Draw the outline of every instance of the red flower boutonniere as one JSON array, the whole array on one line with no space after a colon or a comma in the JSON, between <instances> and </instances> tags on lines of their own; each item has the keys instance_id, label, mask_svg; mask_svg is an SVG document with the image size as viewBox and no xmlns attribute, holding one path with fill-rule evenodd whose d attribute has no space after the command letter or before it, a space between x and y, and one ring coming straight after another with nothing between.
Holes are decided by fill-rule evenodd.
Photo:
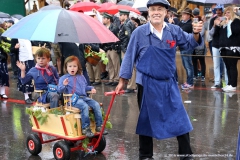
<instances>
[{"instance_id":1,"label":"red flower boutonniere","mask_svg":"<svg viewBox=\"0 0 240 160\"><path fill-rule=\"evenodd\" d=\"M172 40L171 42L171 40L167 40L167 43L170 44L170 48L173 48L175 46L176 42L177 41Z\"/></svg>"}]
</instances>

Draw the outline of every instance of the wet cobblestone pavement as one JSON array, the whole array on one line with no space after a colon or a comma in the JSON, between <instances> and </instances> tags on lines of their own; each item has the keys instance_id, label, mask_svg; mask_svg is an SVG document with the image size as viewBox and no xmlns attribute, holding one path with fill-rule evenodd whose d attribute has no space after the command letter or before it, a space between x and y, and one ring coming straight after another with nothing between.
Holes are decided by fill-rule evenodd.
<instances>
[{"instance_id":1,"label":"wet cobblestone pavement","mask_svg":"<svg viewBox=\"0 0 240 160\"><path fill-rule=\"evenodd\" d=\"M190 139L192 148L197 160L231 160L235 159L236 152L239 121L239 106L240 90L238 86L238 92L230 93L224 93L219 90L210 90L212 83L207 78L206 82L196 81L194 89L186 91L181 91L183 101L191 101L191 103L185 103L185 107L191 119L194 129L190 134ZM26 147L26 139L29 134L33 133L29 121L29 117L25 112L25 108L31 105L21 104L23 99L23 94L16 90L16 80L11 79L11 87L6 94L11 98L7 101L1 100L0 119L0 160L53 160L54 158L52 149L55 142L43 144L42 151L38 156L31 156ZM80 151L71 152L71 160L77 160L81 159L90 160L138 160L138 137L135 133L135 130L139 112L136 99L136 93L131 93L117 96L113 105L110 118L113 125L113 129L109 130L109 134L105 136L107 144L105 150L100 154L87 156L84 159ZM178 146L176 138L172 138L164 140L154 140L154 158L157 160L174 160L179 158L174 157L178 151ZM114 90L114 87L107 87L102 84L96 87L98 93L92 98L103 103L104 110L106 110L111 97L105 97L103 92ZM179 84L183 83L184 75L179 75L180 79ZM179 64L178 72L182 74L182 69ZM48 139L48 136L43 137Z\"/></svg>"}]
</instances>

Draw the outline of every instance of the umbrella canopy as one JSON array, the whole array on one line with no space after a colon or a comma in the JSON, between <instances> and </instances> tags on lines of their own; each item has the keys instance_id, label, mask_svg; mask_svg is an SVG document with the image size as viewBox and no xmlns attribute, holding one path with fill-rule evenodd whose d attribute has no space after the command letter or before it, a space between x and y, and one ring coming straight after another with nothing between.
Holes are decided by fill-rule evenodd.
<instances>
[{"instance_id":1,"label":"umbrella canopy","mask_svg":"<svg viewBox=\"0 0 240 160\"><path fill-rule=\"evenodd\" d=\"M8 14L3 12L0 12L0 18L10 18L12 17Z\"/></svg>"},{"instance_id":2,"label":"umbrella canopy","mask_svg":"<svg viewBox=\"0 0 240 160\"><path fill-rule=\"evenodd\" d=\"M132 7L134 3L133 1L123 0L119 2L118 1L117 5L124 5L131 6Z\"/></svg>"},{"instance_id":3,"label":"umbrella canopy","mask_svg":"<svg viewBox=\"0 0 240 160\"><path fill-rule=\"evenodd\" d=\"M99 9L96 9L100 12L106 12L106 10L107 10L112 6L116 5L116 4L109 2L107 3L105 3L101 4Z\"/></svg>"},{"instance_id":4,"label":"umbrella canopy","mask_svg":"<svg viewBox=\"0 0 240 160\"><path fill-rule=\"evenodd\" d=\"M106 12L110 14L115 14L119 12L119 10L125 10L132 11L138 14L140 14L140 12L136 9L133 8L129 6L123 5L114 5L104 11L101 12Z\"/></svg>"},{"instance_id":5,"label":"umbrella canopy","mask_svg":"<svg viewBox=\"0 0 240 160\"><path fill-rule=\"evenodd\" d=\"M117 4L111 2L108 2L100 4L100 7L103 8L111 7L112 6Z\"/></svg>"},{"instance_id":6,"label":"umbrella canopy","mask_svg":"<svg viewBox=\"0 0 240 160\"><path fill-rule=\"evenodd\" d=\"M88 43L102 43L115 42L119 39L105 26L95 19L82 13L67 10L60 7L56 6L49 5L49 6L44 7L37 12L29 15L23 18L16 24L11 27L5 32L4 32L3 36L13 38L19 38L23 39L43 41L55 42L65 42Z\"/></svg>"},{"instance_id":7,"label":"umbrella canopy","mask_svg":"<svg viewBox=\"0 0 240 160\"><path fill-rule=\"evenodd\" d=\"M240 4L240 0L187 0L187 2L197 4L217 4L215 3L222 4Z\"/></svg>"},{"instance_id":8,"label":"umbrella canopy","mask_svg":"<svg viewBox=\"0 0 240 160\"><path fill-rule=\"evenodd\" d=\"M144 8L142 7L147 8L147 4L148 0L135 0L135 1L132 7L135 8Z\"/></svg>"},{"instance_id":9,"label":"umbrella canopy","mask_svg":"<svg viewBox=\"0 0 240 160\"><path fill-rule=\"evenodd\" d=\"M19 14L15 14L11 16L19 20L23 18L25 16L23 16Z\"/></svg>"},{"instance_id":10,"label":"umbrella canopy","mask_svg":"<svg viewBox=\"0 0 240 160\"><path fill-rule=\"evenodd\" d=\"M101 7L97 4L92 2L79 2L75 4L70 7L70 10L75 11L81 11L85 12L88 11L92 11L93 8L98 9Z\"/></svg>"}]
</instances>

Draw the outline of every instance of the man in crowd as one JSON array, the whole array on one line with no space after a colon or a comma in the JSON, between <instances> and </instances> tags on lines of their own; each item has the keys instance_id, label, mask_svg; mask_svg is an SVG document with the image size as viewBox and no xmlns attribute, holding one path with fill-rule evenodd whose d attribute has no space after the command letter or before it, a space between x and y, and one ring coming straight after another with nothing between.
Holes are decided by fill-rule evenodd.
<instances>
[{"instance_id":1,"label":"man in crowd","mask_svg":"<svg viewBox=\"0 0 240 160\"><path fill-rule=\"evenodd\" d=\"M119 79L118 75L119 76L120 63L120 59L118 51L119 51L120 45L117 41L116 43L108 43L102 44L101 48L106 52L108 59L108 70L109 82L106 82L105 85L117 86ZM114 35L118 37L118 34L119 30L113 23L113 16L109 14L105 13L103 15L103 23Z\"/></svg>"},{"instance_id":2,"label":"man in crowd","mask_svg":"<svg viewBox=\"0 0 240 160\"><path fill-rule=\"evenodd\" d=\"M124 10L119 10L121 24L119 34L119 38L121 42L121 51L122 49L121 56L123 60L123 58L125 53L127 49L128 44L132 33L135 28L134 24L132 22L129 18L130 11ZM133 93L136 88L136 82L135 84L136 75L136 71L134 68L133 72L132 77L129 81L127 87L127 91L126 89L125 93Z\"/></svg>"},{"instance_id":3,"label":"man in crowd","mask_svg":"<svg viewBox=\"0 0 240 160\"><path fill-rule=\"evenodd\" d=\"M192 48L185 50L187 49L181 47L181 46L179 47L180 51L182 60L182 63L186 71L187 77L187 81L183 84L181 86L182 89L185 89L194 88L193 81L194 70L192 62L192 56L188 56L193 54L193 50ZM191 17L193 17L192 12L192 10L188 8L185 8L182 12L182 19L179 25L182 29L184 31L188 33L192 33L193 28L192 27L192 22Z\"/></svg>"},{"instance_id":4,"label":"man in crowd","mask_svg":"<svg viewBox=\"0 0 240 160\"><path fill-rule=\"evenodd\" d=\"M168 10L167 17L165 21L172 24L178 25L180 22L178 18L178 16L177 9L172 7L171 6Z\"/></svg>"},{"instance_id":5,"label":"man in crowd","mask_svg":"<svg viewBox=\"0 0 240 160\"><path fill-rule=\"evenodd\" d=\"M115 90L117 94L124 86L126 80L131 78L133 68L136 63L137 73L136 82L138 86L138 93L137 98L140 111L136 132L139 136L139 160L153 160L153 142L152 138L163 139L173 137L177 137L179 149L178 151L181 156L180 160L190 160L192 152L190 144L189 132L193 129L190 121L182 102L181 96L174 75L176 68L175 58L176 52L176 47L179 46L185 50L193 49L203 42L199 34L202 28L202 21L191 25L193 25L192 35L183 31L179 26L170 24L164 22L164 18L170 5L167 0L149 0L147 4L150 22L140 26L132 33L120 70L120 76L119 83Z\"/></svg>"}]
</instances>

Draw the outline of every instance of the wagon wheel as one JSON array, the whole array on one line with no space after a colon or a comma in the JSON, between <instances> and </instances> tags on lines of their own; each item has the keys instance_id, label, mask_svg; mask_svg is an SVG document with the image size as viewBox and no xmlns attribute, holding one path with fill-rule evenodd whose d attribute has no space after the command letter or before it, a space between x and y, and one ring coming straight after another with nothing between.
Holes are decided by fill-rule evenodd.
<instances>
[{"instance_id":1,"label":"wagon wheel","mask_svg":"<svg viewBox=\"0 0 240 160\"><path fill-rule=\"evenodd\" d=\"M104 136L102 136L99 143L98 147L95 148L95 151L97 151L97 153L100 153L105 149L106 145L106 141ZM98 137L95 137L91 140L94 141L95 141L94 144L94 146L97 141Z\"/></svg>"},{"instance_id":2,"label":"wagon wheel","mask_svg":"<svg viewBox=\"0 0 240 160\"><path fill-rule=\"evenodd\" d=\"M55 143L53 149L53 153L56 160L69 160L70 158L70 148L66 142L64 141L59 141Z\"/></svg>"},{"instance_id":3,"label":"wagon wheel","mask_svg":"<svg viewBox=\"0 0 240 160\"><path fill-rule=\"evenodd\" d=\"M66 143L70 148L75 146L74 145L75 143L73 141L65 140L64 140Z\"/></svg>"},{"instance_id":4,"label":"wagon wheel","mask_svg":"<svg viewBox=\"0 0 240 160\"><path fill-rule=\"evenodd\" d=\"M42 148L42 145L39 137L37 136L39 135L34 134L30 134L27 138L26 143L28 151L33 155L37 155L41 152Z\"/></svg>"}]
</instances>

